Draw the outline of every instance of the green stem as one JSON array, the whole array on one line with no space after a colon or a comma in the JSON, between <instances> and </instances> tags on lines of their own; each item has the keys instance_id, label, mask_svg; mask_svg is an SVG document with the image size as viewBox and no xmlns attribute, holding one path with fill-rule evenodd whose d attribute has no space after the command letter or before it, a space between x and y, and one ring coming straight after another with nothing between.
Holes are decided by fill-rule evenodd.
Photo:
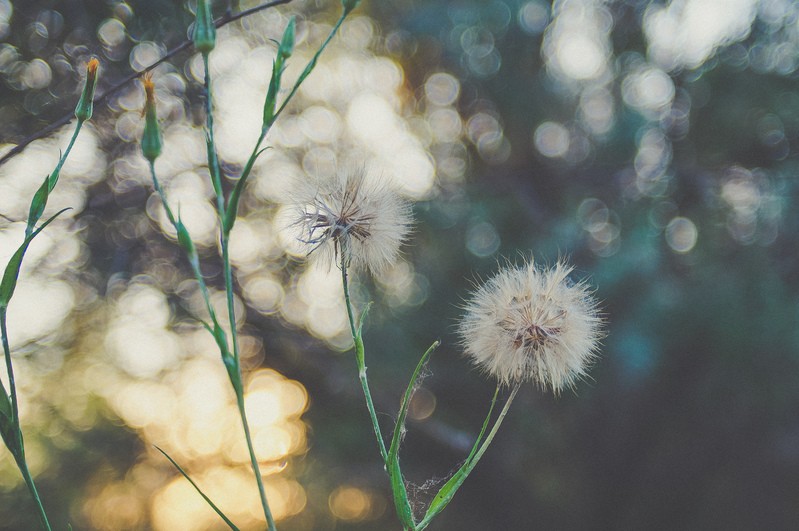
<instances>
[{"instance_id":1,"label":"green stem","mask_svg":"<svg viewBox=\"0 0 799 531\"><path fill-rule=\"evenodd\" d=\"M206 125L208 137L208 162L213 186L216 192L216 202L220 225L220 244L223 264L225 288L233 354L233 360L238 382L242 382L239 345L236 325L233 278L229 252L229 232L225 227L226 213L224 192L222 186L221 173L215 146L213 116L212 93L209 65L209 54L204 53L204 80L206 95ZM252 468L257 484L262 507L269 531L276 531L276 526L267 500L262 476L254 448L245 409L243 387L232 382L244 431ZM259 139L258 146L265 135L264 132Z\"/></svg>"},{"instance_id":2,"label":"green stem","mask_svg":"<svg viewBox=\"0 0 799 531\"><path fill-rule=\"evenodd\" d=\"M210 302L210 294L198 263L191 255L189 261L196 279L200 287L202 295L206 304L206 307L213 321L216 322L215 312ZM154 163L150 161L150 171L154 187L158 193L169 220L175 229L178 230L177 221L167 201L166 195L160 184L155 172Z\"/></svg>"},{"instance_id":3,"label":"green stem","mask_svg":"<svg viewBox=\"0 0 799 531\"><path fill-rule=\"evenodd\" d=\"M9 381L11 403L12 405L12 421L17 428L20 426L18 408L18 404L15 380L8 336L6 316L7 308L0 308L0 332L2 336L3 347ZM21 443L22 436L20 431L19 439Z\"/></svg>"},{"instance_id":4,"label":"green stem","mask_svg":"<svg viewBox=\"0 0 799 531\"><path fill-rule=\"evenodd\" d=\"M477 452L471 455L467 462L459 472L462 476L461 482L467 477L478 463L492 441L504 419L521 385L517 384L513 389L491 430ZM431 514L427 514L416 527L415 531L420 531L424 530L438 513L438 511ZM446 505L458 489L456 488L450 490L444 503Z\"/></svg>"},{"instance_id":5,"label":"green stem","mask_svg":"<svg viewBox=\"0 0 799 531\"><path fill-rule=\"evenodd\" d=\"M66 149L60 159L52 175L56 176L49 184L50 191L52 191L56 184L61 170L76 141L84 122L83 120L78 120L76 124L75 130Z\"/></svg>"},{"instance_id":6,"label":"green stem","mask_svg":"<svg viewBox=\"0 0 799 531\"><path fill-rule=\"evenodd\" d=\"M290 92L274 115L269 126L274 123L279 116L293 97L301 84L315 67L319 58L324 50L335 35L350 12L344 11L334 26L321 46L314 55L296 81Z\"/></svg>"},{"instance_id":7,"label":"green stem","mask_svg":"<svg viewBox=\"0 0 799 531\"><path fill-rule=\"evenodd\" d=\"M9 342L6 317L6 308L0 309L0 334L2 338L3 349L8 373L12 404L13 424L16 431L17 441L18 447L15 449L9 448L12 452L18 467L33 498L37 508L38 514L42 528L48 531L51 531L51 527L34 481L26 463L24 451L24 443L18 413L18 403Z\"/></svg>"},{"instance_id":8,"label":"green stem","mask_svg":"<svg viewBox=\"0 0 799 531\"><path fill-rule=\"evenodd\" d=\"M59 178L61 170L77 139L84 122L83 120L78 120L75 129L66 149L62 154L54 170L47 178L47 193L44 198L44 203L41 208L37 213L32 212L28 220L25 232L25 237L29 237L34 230L35 226L44 210L49 194L55 187Z\"/></svg>"},{"instance_id":9,"label":"green stem","mask_svg":"<svg viewBox=\"0 0 799 531\"><path fill-rule=\"evenodd\" d=\"M237 391L237 403L245 434L251 465L256 476L262 505L268 526L268 531L276 531L275 523L268 504L257 458L255 454L249 427L245 411L243 394Z\"/></svg>"},{"instance_id":10,"label":"green stem","mask_svg":"<svg viewBox=\"0 0 799 531\"><path fill-rule=\"evenodd\" d=\"M260 146L274 123L292 99L299 87L316 66L319 58L339 29L349 12L344 11L320 47L309 62L308 62L287 96L274 114L267 122L263 123L260 135L250 157L245 165L227 205L227 211L224 217L224 232L229 233L233 226L237 213L239 197L257 158L261 154ZM206 65L206 75L208 70Z\"/></svg>"},{"instance_id":11,"label":"green stem","mask_svg":"<svg viewBox=\"0 0 799 531\"><path fill-rule=\"evenodd\" d=\"M366 403L370 416L382 459L385 465L388 466L388 455L378 421L370 390L368 383L365 362L365 352L361 330L356 328L353 310L350 297L347 269L346 250L341 248L341 267L344 295L352 337L355 344L356 353L356 357L359 373L359 378L363 391Z\"/></svg>"},{"instance_id":12,"label":"green stem","mask_svg":"<svg viewBox=\"0 0 799 531\"><path fill-rule=\"evenodd\" d=\"M172 225L176 227L176 220L170 207L167 200L166 195L156 175L154 167L154 162L150 162L149 166L152 180L155 189L158 194L166 213L169 220Z\"/></svg>"},{"instance_id":13,"label":"green stem","mask_svg":"<svg viewBox=\"0 0 799 531\"><path fill-rule=\"evenodd\" d=\"M204 69L204 86L205 90L206 130L208 137L209 144L208 155L209 171L211 175L212 183L216 193L216 197L217 209L221 218L224 219L224 213L225 209L220 168L216 153L214 135L212 92L209 65L209 53L203 53Z\"/></svg>"}]
</instances>

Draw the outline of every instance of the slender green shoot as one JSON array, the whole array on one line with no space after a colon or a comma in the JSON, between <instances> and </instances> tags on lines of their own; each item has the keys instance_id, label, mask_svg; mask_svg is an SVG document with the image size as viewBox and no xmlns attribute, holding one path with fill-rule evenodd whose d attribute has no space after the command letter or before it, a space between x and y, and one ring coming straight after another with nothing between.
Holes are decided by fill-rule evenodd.
<instances>
[{"instance_id":1,"label":"slender green shoot","mask_svg":"<svg viewBox=\"0 0 799 531\"><path fill-rule=\"evenodd\" d=\"M168 205L167 200L155 174L154 160L161 153L160 135L155 118L154 99L150 82L146 110L151 126L146 125L142 143L143 153L150 162L150 169L154 184L170 221L177 231L179 243L187 254L207 307L212 323L203 325L213 334L218 345L235 394L250 457L251 464L258 486L260 498L269 531L275 531L275 523L268 504L262 477L253 444L244 404L244 393L234 301L234 284L229 252L229 237L237 217L239 200L247 179L258 157L265 150L261 146L270 128L296 92L299 86L314 68L319 57L357 2L344 2L342 15L324 42L307 65L279 109L275 112L276 104L286 60L291 56L294 47L295 21L291 19L280 42L264 107L264 120L260 134L252 153L232 191L226 201L221 169L214 138L213 98L209 64L209 56L216 42L209 1L199 0L193 38L196 49L201 52L203 58L206 122L206 146L209 171L215 195L216 208L220 223L219 239L225 289L230 336L230 344L218 321L210 301L210 297L202 275L196 250L187 230L179 218L175 217ZM385 462L387 456L384 444L381 439L381 453ZM145 89L150 81L145 79Z\"/></svg>"},{"instance_id":2,"label":"slender green shoot","mask_svg":"<svg viewBox=\"0 0 799 531\"><path fill-rule=\"evenodd\" d=\"M416 525L408 496L404 478L401 471L398 454L400 445L405 427L405 421L413 393L418 383L422 369L428 361L433 351L441 344L436 340L423 355L416 367L405 392L396 421L391 444L388 455L388 470L391 482L394 501L397 512L403 524L407 527L414 529Z\"/></svg>"},{"instance_id":3,"label":"slender green shoot","mask_svg":"<svg viewBox=\"0 0 799 531\"><path fill-rule=\"evenodd\" d=\"M0 332L9 383L9 394L4 385L0 385L0 434L6 446L12 454L36 505L41 526L45 530L50 531L51 527L42 502L27 464L25 456L24 442L19 415L19 406L7 327L7 310L16 288L17 282L24 257L32 240L55 219L69 208L62 209L36 228L36 225L43 215L50 194L57 184L61 170L73 148L84 122L92 117L93 109L93 101L97 80L99 61L94 57L87 63L87 74L81 96L75 110L76 126L66 150L61 154L54 170L44 180L32 198L23 242L6 265L0 285Z\"/></svg>"},{"instance_id":4,"label":"slender green shoot","mask_svg":"<svg viewBox=\"0 0 799 531\"><path fill-rule=\"evenodd\" d=\"M244 404L244 392L240 360L239 346L235 314L234 287L229 251L229 232L225 231L225 202L220 165L216 152L214 136L212 93L209 64L209 51L202 52L205 71L204 78L206 117L206 138L209 170L216 195L216 203L220 224L220 241L225 289L232 348L232 357L223 357L236 397L237 404L243 427L252 469L258 488L260 500L269 531L274 531L276 527L267 499L259 464L255 452Z\"/></svg>"},{"instance_id":5,"label":"slender green shoot","mask_svg":"<svg viewBox=\"0 0 799 531\"><path fill-rule=\"evenodd\" d=\"M229 233L232 229L237 217L239 199L251 171L257 159L263 151L261 145L267 134L277 119L292 99L302 83L314 69L320 56L336 34L352 8L345 5L341 15L318 50L307 64L290 91L276 112L274 111L284 68L284 62L290 56L294 43L294 23L293 18L287 27L278 49L278 54L276 58L264 108L264 120L260 134L249 158L229 198L225 221L225 230Z\"/></svg>"},{"instance_id":6,"label":"slender green shoot","mask_svg":"<svg viewBox=\"0 0 799 531\"><path fill-rule=\"evenodd\" d=\"M421 531L427 527L435 516L436 516L447 506L463 483L482 457L495 436L507 413L520 387L518 383L513 389L491 430L477 450L473 449L466 461L450 480L445 483L434 498L424 517L416 527L415 531ZM475 449L483 434L497 398L496 391L492 404L480 435L475 444Z\"/></svg>"},{"instance_id":7,"label":"slender green shoot","mask_svg":"<svg viewBox=\"0 0 799 531\"><path fill-rule=\"evenodd\" d=\"M239 531L238 527L234 525L232 521L225 515L188 475L177 462L162 449L156 445L153 446L167 458L170 462L196 490L208 504L233 531Z\"/></svg>"},{"instance_id":8,"label":"slender green shoot","mask_svg":"<svg viewBox=\"0 0 799 531\"><path fill-rule=\"evenodd\" d=\"M365 363L365 350L362 338L362 327L367 311L361 315L361 325L356 328L353 309L349 292L348 271L348 263L346 250L342 250L340 263L345 302L352 336L355 345L356 357L361 385L383 462L386 467L389 465L388 454L379 424L367 379L367 369Z\"/></svg>"}]
</instances>

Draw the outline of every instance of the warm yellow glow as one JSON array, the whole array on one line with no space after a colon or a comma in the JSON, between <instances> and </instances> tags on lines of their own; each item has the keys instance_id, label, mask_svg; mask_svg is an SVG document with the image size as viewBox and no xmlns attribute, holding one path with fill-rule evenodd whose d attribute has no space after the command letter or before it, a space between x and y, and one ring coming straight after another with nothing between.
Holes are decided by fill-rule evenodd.
<instances>
[{"instance_id":1,"label":"warm yellow glow","mask_svg":"<svg viewBox=\"0 0 799 531\"><path fill-rule=\"evenodd\" d=\"M133 485L126 482L118 482L104 485L99 493L83 504L83 512L91 523L93 529L105 531L113 531L121 529L130 529L140 527L143 522L145 514L144 509L145 503Z\"/></svg>"},{"instance_id":2,"label":"warm yellow glow","mask_svg":"<svg viewBox=\"0 0 799 531\"><path fill-rule=\"evenodd\" d=\"M220 466L212 468L201 474L192 474L193 478L203 490L226 515L241 529L255 530L264 528L264 520L255 482L250 473L245 467L237 468ZM204 501L189 483L183 477L177 477L157 492L153 498L151 507L154 529L159 530L187 529L187 522L191 522L191 529L215 529L224 525L221 519ZM296 482L279 478L271 478L265 482L265 490L270 503L270 508L275 519L280 520L300 512L305 507L306 499L304 489Z\"/></svg>"},{"instance_id":3,"label":"warm yellow glow","mask_svg":"<svg viewBox=\"0 0 799 531\"><path fill-rule=\"evenodd\" d=\"M436 396L430 391L424 387L420 387L414 394L409 408L408 415L413 419L419 421L428 419L432 415L435 410L437 402Z\"/></svg>"},{"instance_id":4,"label":"warm yellow glow","mask_svg":"<svg viewBox=\"0 0 799 531\"><path fill-rule=\"evenodd\" d=\"M342 485L334 490L329 496L328 503L330 510L336 518L348 521L358 521L370 519L380 516L385 508L385 502L376 495L367 491L354 486Z\"/></svg>"},{"instance_id":5,"label":"warm yellow glow","mask_svg":"<svg viewBox=\"0 0 799 531\"><path fill-rule=\"evenodd\" d=\"M151 445L156 444L185 466L242 529L263 529L263 521L234 396L214 341L192 318L208 318L196 281L184 278L185 259L177 247L149 263L133 262L134 277L113 276L101 302L95 286L73 277L60 279L61 272L78 270L89 259L84 227L56 221L31 245L9 313L12 347L43 338L57 346L58 331L75 309L89 310L89 330L78 330L75 353L66 358L64 348L43 349L36 360L20 358L17 364L24 424L66 448L78 444L68 430L90 430L107 411L139 436L143 451L132 471L116 484L100 477L91 487L82 510L92 528L204 529L220 527L220 520ZM433 194L436 164L427 150L437 143L451 143L450 173L462 175L467 153L460 141L466 127L455 109L461 88L454 75L439 73L427 80L425 92L430 108L418 114L399 62L375 55L377 28L369 17L353 15L265 140L270 147L254 166L230 247L242 299L263 314L279 314L340 350L351 346L337 269L311 268L285 284L281 269L288 243L276 214L288 200L291 178L328 174L365 164L395 181L409 198L426 198ZM119 92L109 119L99 130L115 130L123 144L107 156L99 139L107 137L88 122L63 169L57 189L50 198L45 216L63 207L74 207L63 218L70 219L84 211L89 186L105 178L114 199L150 195L146 215L119 220L119 236L136 242L155 228L174 240L174 232L154 194L147 165L136 145L141 134L143 93L139 84ZM288 16L275 10L226 27L210 60L215 92L217 148L226 163L242 163L249 156L261 125L261 112L275 50L270 39L279 39ZM155 165L172 207L189 229L202 254L217 246L218 236L206 159L204 131L190 120L185 103L187 84L202 78L202 60L191 58L188 70L161 68L154 86L164 133L164 152ZM307 503L304 489L290 478L292 458L307 451L307 427L301 418L310 403L306 388L274 371L260 370L245 376L247 405L254 443L276 519L301 512ZM0 169L0 213L15 221L0 227L0 263L5 263L22 240L30 199L57 161L74 130L68 125L49 138L34 142ZM289 87L330 27L306 19L283 83ZM404 306L425 298L424 279L406 269L392 295ZM137 72L164 54L164 47L152 42L138 42L126 57ZM32 437L26 440L30 467L35 475L49 465L46 449ZM116 46L126 30L118 18L102 23L98 36L108 46ZM0 486L19 486L19 475L7 457L0 458ZM354 489L366 498L365 520L384 511L382 497ZM32 85L48 81L44 63L36 59L26 77ZM260 359L262 346L255 340L241 349L247 361ZM225 296L212 288L212 301L220 316L227 315ZM48 426L49 407L55 407L65 422ZM237 323L245 325L244 303L235 299ZM180 304L191 317L180 323L172 309ZM43 374L45 370L59 375L59 382Z\"/></svg>"}]
</instances>

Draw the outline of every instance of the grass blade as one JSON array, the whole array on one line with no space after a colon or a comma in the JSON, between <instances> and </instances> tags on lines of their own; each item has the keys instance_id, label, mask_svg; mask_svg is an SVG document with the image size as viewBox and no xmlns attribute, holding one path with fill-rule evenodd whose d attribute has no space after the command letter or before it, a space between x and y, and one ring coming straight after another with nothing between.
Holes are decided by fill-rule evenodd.
<instances>
[{"instance_id":1,"label":"grass blade","mask_svg":"<svg viewBox=\"0 0 799 531\"><path fill-rule=\"evenodd\" d=\"M170 462L196 490L216 513L220 516L229 527L234 531L239 531L237 527L232 522L213 502L199 487L180 466L177 462L170 457L165 451L156 445L153 446L166 457Z\"/></svg>"}]
</instances>

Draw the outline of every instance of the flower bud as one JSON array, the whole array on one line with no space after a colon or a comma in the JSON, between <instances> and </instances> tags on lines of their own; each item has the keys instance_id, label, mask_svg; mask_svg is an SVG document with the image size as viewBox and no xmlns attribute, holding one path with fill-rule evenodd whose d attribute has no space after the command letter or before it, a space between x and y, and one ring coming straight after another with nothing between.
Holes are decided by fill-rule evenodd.
<instances>
[{"instance_id":1,"label":"flower bud","mask_svg":"<svg viewBox=\"0 0 799 531\"><path fill-rule=\"evenodd\" d=\"M216 30L212 16L209 2L206 0L198 0L196 12L196 17L193 34L193 41L196 49L204 54L208 54L215 47L216 35Z\"/></svg>"},{"instance_id":2,"label":"flower bud","mask_svg":"<svg viewBox=\"0 0 799 531\"><path fill-rule=\"evenodd\" d=\"M144 77L144 85L146 97L145 106L143 112L145 116L145 124L141 144L142 153L148 161L153 162L161 154L162 146L161 133L158 125L155 102L154 85L149 74Z\"/></svg>"},{"instance_id":3,"label":"flower bud","mask_svg":"<svg viewBox=\"0 0 799 531\"><path fill-rule=\"evenodd\" d=\"M80 121L85 121L91 118L93 111L93 101L97 80L97 72L99 64L98 59L93 57L87 64L87 75L84 87L79 101L75 110L75 116Z\"/></svg>"}]
</instances>

